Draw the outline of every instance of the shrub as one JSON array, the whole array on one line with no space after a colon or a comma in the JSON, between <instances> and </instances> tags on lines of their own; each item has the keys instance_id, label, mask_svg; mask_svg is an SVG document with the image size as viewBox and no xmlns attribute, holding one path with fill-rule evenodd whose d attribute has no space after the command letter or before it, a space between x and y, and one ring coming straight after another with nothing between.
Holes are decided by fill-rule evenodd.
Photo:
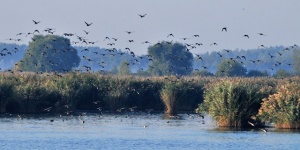
<instances>
[{"instance_id":1,"label":"shrub","mask_svg":"<svg viewBox=\"0 0 300 150\"><path fill-rule=\"evenodd\" d=\"M265 86L259 80L255 81L254 79L246 78L247 79L235 78L224 78L217 81L211 83L206 87L204 101L199 107L196 112L205 111L213 117L217 121L219 126L234 127L243 127L248 126L248 121L253 119L251 118L256 115L258 110L260 106L261 100L263 98L264 94L259 91Z\"/></svg>"},{"instance_id":2,"label":"shrub","mask_svg":"<svg viewBox=\"0 0 300 150\"><path fill-rule=\"evenodd\" d=\"M176 115L178 110L177 111L177 106L179 94L179 87L175 84L177 83L167 82L169 83L165 83L165 84L160 92L160 95L162 100L165 105L165 113L169 115Z\"/></svg>"},{"instance_id":3,"label":"shrub","mask_svg":"<svg viewBox=\"0 0 300 150\"><path fill-rule=\"evenodd\" d=\"M277 91L275 94L269 95L269 97L268 98L264 98L262 104L261 108L259 110L258 117L263 121L270 122L268 121L273 122L275 123L275 127L280 128L299 128L300 126L300 85L299 78L298 80L288 81L282 85L278 85Z\"/></svg>"}]
</instances>

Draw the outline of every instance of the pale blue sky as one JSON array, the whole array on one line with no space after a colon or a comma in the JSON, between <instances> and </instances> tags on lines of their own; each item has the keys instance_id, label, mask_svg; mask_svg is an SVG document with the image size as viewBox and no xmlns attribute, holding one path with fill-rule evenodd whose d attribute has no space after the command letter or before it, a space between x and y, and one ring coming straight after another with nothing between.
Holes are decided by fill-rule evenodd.
<instances>
[{"instance_id":1,"label":"pale blue sky","mask_svg":"<svg viewBox=\"0 0 300 150\"><path fill-rule=\"evenodd\" d=\"M299 16L300 12L300 0L46 0L0 0L1 11L0 16L1 20L0 27L0 42L12 42L5 39L13 38L14 39L21 38L22 42L15 42L22 44L27 44L31 36L16 36L17 33L21 32L25 33L32 32L36 29L41 31L47 28L53 28L56 30L55 34L72 33L85 37L90 41L99 41L96 46L107 48L112 48L106 44L114 41L103 40L106 37L113 37L119 39L113 47L118 49L131 48L136 54L146 54L148 46L162 40L175 41L191 44L198 42L204 44L191 51L194 53L202 53L208 51L227 49L249 49L256 48L260 45L271 46L281 45L288 46L296 44L300 45L300 20ZM86 26L84 22L94 22L90 27ZM137 14L147 14L142 20ZM36 25L32 22L33 19L42 22ZM227 27L228 32L221 32L222 27ZM171 32L175 37L173 38L167 37ZM149 41L151 44L140 44L145 41ZM129 35L124 31L135 31ZM83 30L91 32L86 36ZM243 37L244 34L250 35L250 38ZM219 46L209 46L215 42ZM256 33L263 33L267 36L261 36ZM189 38L185 42L182 38ZM129 44L128 40L135 40ZM201 37L193 37L196 34ZM72 42L77 39L71 38Z\"/></svg>"}]
</instances>

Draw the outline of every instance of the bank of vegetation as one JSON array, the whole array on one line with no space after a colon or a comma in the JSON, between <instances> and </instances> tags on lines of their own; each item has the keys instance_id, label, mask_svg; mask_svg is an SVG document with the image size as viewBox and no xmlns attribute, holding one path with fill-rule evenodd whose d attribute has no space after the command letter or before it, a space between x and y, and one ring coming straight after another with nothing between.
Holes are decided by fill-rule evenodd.
<instances>
[{"instance_id":1,"label":"bank of vegetation","mask_svg":"<svg viewBox=\"0 0 300 150\"><path fill-rule=\"evenodd\" d=\"M300 119L299 115L300 109L300 77L291 77L282 79L266 77L257 78L227 77L218 78L214 77L184 77L172 76L150 77L128 76L115 76L103 75L99 73L81 73L75 72L64 74L51 73L47 74L25 73L12 73L6 72L0 74L0 113L32 113L36 114L47 113L58 113L64 115L72 114L77 111L110 112L119 113L145 111L153 110L163 112L171 116L183 111L195 111L201 113L205 112L211 115L217 122L219 126L234 127L259 126L264 126L264 123L273 122L279 128L299 128Z\"/></svg>"}]
</instances>

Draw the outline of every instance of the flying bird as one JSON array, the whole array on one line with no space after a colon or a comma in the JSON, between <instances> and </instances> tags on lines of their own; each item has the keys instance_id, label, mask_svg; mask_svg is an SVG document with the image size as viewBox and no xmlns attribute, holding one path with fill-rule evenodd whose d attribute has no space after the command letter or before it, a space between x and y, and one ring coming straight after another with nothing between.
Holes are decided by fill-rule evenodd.
<instances>
[{"instance_id":1,"label":"flying bird","mask_svg":"<svg viewBox=\"0 0 300 150\"><path fill-rule=\"evenodd\" d=\"M144 18L147 14L142 15L138 14L140 17L140 18Z\"/></svg>"},{"instance_id":2,"label":"flying bird","mask_svg":"<svg viewBox=\"0 0 300 150\"><path fill-rule=\"evenodd\" d=\"M135 31L124 31L129 34L130 34L134 32Z\"/></svg>"},{"instance_id":3,"label":"flying bird","mask_svg":"<svg viewBox=\"0 0 300 150\"><path fill-rule=\"evenodd\" d=\"M222 32L225 31L227 32L227 27L223 27L222 30Z\"/></svg>"},{"instance_id":4,"label":"flying bird","mask_svg":"<svg viewBox=\"0 0 300 150\"><path fill-rule=\"evenodd\" d=\"M249 40L249 35L245 34L244 37L247 37Z\"/></svg>"},{"instance_id":5,"label":"flying bird","mask_svg":"<svg viewBox=\"0 0 300 150\"><path fill-rule=\"evenodd\" d=\"M33 24L39 24L41 22L39 21L31 20L35 23Z\"/></svg>"},{"instance_id":6,"label":"flying bird","mask_svg":"<svg viewBox=\"0 0 300 150\"><path fill-rule=\"evenodd\" d=\"M166 37L170 37L170 36L174 37L174 35L172 33L170 34Z\"/></svg>"},{"instance_id":7,"label":"flying bird","mask_svg":"<svg viewBox=\"0 0 300 150\"><path fill-rule=\"evenodd\" d=\"M84 30L82 30L86 33L84 34L89 34L89 32Z\"/></svg>"},{"instance_id":8,"label":"flying bird","mask_svg":"<svg viewBox=\"0 0 300 150\"><path fill-rule=\"evenodd\" d=\"M268 53L271 58L276 57L274 56L269 53Z\"/></svg>"},{"instance_id":9,"label":"flying bird","mask_svg":"<svg viewBox=\"0 0 300 150\"><path fill-rule=\"evenodd\" d=\"M90 26L94 23L89 23L85 22L86 26Z\"/></svg>"},{"instance_id":10,"label":"flying bird","mask_svg":"<svg viewBox=\"0 0 300 150\"><path fill-rule=\"evenodd\" d=\"M262 36L267 36L265 34L261 33L256 33Z\"/></svg>"}]
</instances>

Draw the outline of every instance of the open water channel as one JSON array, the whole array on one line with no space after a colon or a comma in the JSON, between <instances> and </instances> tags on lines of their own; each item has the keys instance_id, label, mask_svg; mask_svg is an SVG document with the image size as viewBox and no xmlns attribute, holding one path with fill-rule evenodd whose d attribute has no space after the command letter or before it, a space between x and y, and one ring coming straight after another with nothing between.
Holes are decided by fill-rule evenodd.
<instances>
[{"instance_id":1,"label":"open water channel","mask_svg":"<svg viewBox=\"0 0 300 150\"><path fill-rule=\"evenodd\" d=\"M22 119L16 117L16 115L8 115L0 117L0 149L3 150L7 149L11 150L20 149L91 149L139 149L154 149L158 150L167 149L198 149L264 149L300 149L300 131L288 131L269 128L267 133L260 130L230 130L218 128L213 120L208 115L203 119L195 115L181 114L181 119L163 119L161 114L153 114L117 115L108 114L100 116L96 114L85 114L81 117L75 116L73 117L67 116L21 116Z\"/></svg>"}]
</instances>

